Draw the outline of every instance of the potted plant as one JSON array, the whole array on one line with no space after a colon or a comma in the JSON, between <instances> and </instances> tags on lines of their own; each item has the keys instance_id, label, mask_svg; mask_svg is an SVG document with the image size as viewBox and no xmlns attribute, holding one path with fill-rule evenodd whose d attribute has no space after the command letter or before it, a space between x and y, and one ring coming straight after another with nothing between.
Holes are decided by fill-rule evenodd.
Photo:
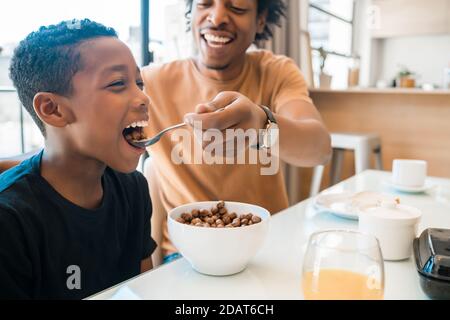
<instances>
[{"instance_id":1,"label":"potted plant","mask_svg":"<svg viewBox=\"0 0 450 320\"><path fill-rule=\"evenodd\" d=\"M319 79L320 87L323 88L330 88L331 84L332 76L325 73L324 70L326 59L328 55L327 51L325 51L323 47L319 47L318 51L320 58L320 72Z\"/></svg>"},{"instance_id":2,"label":"potted plant","mask_svg":"<svg viewBox=\"0 0 450 320\"><path fill-rule=\"evenodd\" d=\"M414 88L416 84L415 82L414 73L404 66L401 66L400 70L397 74L398 84L399 87L404 88Z\"/></svg>"}]
</instances>

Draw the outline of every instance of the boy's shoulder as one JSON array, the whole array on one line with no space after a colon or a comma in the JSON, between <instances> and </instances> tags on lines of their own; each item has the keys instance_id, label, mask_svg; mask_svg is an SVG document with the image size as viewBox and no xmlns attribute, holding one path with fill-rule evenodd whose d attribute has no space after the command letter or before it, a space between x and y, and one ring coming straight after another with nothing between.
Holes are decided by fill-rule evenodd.
<instances>
[{"instance_id":1,"label":"boy's shoulder","mask_svg":"<svg viewBox=\"0 0 450 320\"><path fill-rule=\"evenodd\" d=\"M38 157L40 157L40 153L22 162L18 165L0 174L0 203L2 203L1 198L10 195L11 193L22 192L28 189L29 182L29 178L35 174L34 169L34 164Z\"/></svg>"},{"instance_id":2,"label":"boy's shoulder","mask_svg":"<svg viewBox=\"0 0 450 320\"><path fill-rule=\"evenodd\" d=\"M17 219L22 220L24 212L33 212L33 207L35 204L35 198L32 189L31 182L35 174L33 165L39 155L33 157L24 161L18 165L6 171L0 175L0 225Z\"/></svg>"},{"instance_id":3,"label":"boy's shoulder","mask_svg":"<svg viewBox=\"0 0 450 320\"><path fill-rule=\"evenodd\" d=\"M6 171L0 175L0 211L23 212L34 211L32 207L43 201L40 196L42 189L48 188L42 182L39 176L39 166L41 154L35 156L22 162L21 164ZM118 195L117 191L121 190L121 194L133 202L139 200L147 200L149 196L149 191L146 178L139 172L135 171L131 173L122 173L107 167L105 172L106 182L112 186L115 195Z\"/></svg>"}]
</instances>

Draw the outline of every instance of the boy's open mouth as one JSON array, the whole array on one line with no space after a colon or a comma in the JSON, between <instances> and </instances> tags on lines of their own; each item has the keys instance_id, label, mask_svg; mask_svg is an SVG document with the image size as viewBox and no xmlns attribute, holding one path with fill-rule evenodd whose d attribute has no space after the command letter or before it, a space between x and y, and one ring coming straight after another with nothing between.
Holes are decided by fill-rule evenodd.
<instances>
[{"instance_id":1,"label":"boy's open mouth","mask_svg":"<svg viewBox=\"0 0 450 320\"><path fill-rule=\"evenodd\" d=\"M133 123L125 128L122 133L125 139L131 146L136 147L131 143L134 141L138 141L142 140L147 139L147 135L145 133L143 129L144 128L148 126L148 122L146 121L139 121Z\"/></svg>"}]
</instances>

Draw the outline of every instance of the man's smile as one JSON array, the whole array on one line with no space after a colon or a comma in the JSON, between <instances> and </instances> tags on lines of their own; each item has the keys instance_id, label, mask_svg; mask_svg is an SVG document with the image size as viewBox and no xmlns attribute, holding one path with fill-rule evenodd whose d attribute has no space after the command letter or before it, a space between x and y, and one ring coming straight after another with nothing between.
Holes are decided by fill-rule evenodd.
<instances>
[{"instance_id":1,"label":"man's smile","mask_svg":"<svg viewBox=\"0 0 450 320\"><path fill-rule=\"evenodd\" d=\"M200 31L201 38L202 38L209 47L214 48L222 48L231 43L235 40L235 36L231 33L226 31L212 30L214 29L205 28Z\"/></svg>"}]
</instances>

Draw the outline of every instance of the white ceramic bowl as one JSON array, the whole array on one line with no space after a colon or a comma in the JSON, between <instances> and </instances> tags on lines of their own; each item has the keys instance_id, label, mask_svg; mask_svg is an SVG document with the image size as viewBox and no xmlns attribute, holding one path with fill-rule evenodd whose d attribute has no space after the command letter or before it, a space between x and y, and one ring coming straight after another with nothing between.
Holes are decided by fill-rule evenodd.
<instances>
[{"instance_id":1,"label":"white ceramic bowl","mask_svg":"<svg viewBox=\"0 0 450 320\"><path fill-rule=\"evenodd\" d=\"M260 217L263 220L259 223L249 226L234 228L210 228L191 226L177 222L176 218L180 217L182 213L190 212L194 209L205 209L209 210L217 205L218 201L209 201L188 204L175 208L168 213L168 229L171 241L179 251L190 263L193 268L197 271L204 274L219 276L230 275L240 272L245 269L249 262L255 255L263 244L267 236L269 228L270 213L264 208L254 205L236 202L225 202L225 206L229 212L236 212L237 215L251 213Z\"/></svg>"}]
</instances>

